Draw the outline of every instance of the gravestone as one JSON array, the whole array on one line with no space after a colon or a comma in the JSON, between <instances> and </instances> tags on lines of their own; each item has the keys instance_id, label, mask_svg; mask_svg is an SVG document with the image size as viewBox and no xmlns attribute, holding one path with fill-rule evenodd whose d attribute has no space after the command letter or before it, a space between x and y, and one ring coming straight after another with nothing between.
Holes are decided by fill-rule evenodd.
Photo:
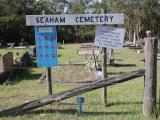
<instances>
[{"instance_id":1,"label":"gravestone","mask_svg":"<svg viewBox=\"0 0 160 120\"><path fill-rule=\"evenodd\" d=\"M11 52L9 52L5 54L1 57L0 58L0 73L4 72L5 71L6 71L11 68L14 63L13 57L13 53Z\"/></svg>"},{"instance_id":2,"label":"gravestone","mask_svg":"<svg viewBox=\"0 0 160 120\"><path fill-rule=\"evenodd\" d=\"M0 73L4 72L4 68L3 59L4 58L0 57Z\"/></svg>"}]
</instances>

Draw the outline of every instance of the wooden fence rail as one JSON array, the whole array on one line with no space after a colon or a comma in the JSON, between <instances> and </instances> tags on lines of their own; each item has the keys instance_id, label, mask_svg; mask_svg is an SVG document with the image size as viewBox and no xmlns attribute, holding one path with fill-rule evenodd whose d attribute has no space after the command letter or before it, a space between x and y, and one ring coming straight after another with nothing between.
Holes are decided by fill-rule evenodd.
<instances>
[{"instance_id":1,"label":"wooden fence rail","mask_svg":"<svg viewBox=\"0 0 160 120\"><path fill-rule=\"evenodd\" d=\"M60 101L77 95L91 91L106 86L115 85L113 84L121 83L126 81L131 80L138 77L144 76L145 70L141 69L141 70L134 71L126 73L121 74L112 78L108 78L100 80L93 81L92 83L75 88L60 93L56 95L52 95L39 99L29 102L23 104L6 110L4 110L0 112L0 116L18 115L24 113L24 112L32 110L37 108L51 103Z\"/></svg>"}]
</instances>

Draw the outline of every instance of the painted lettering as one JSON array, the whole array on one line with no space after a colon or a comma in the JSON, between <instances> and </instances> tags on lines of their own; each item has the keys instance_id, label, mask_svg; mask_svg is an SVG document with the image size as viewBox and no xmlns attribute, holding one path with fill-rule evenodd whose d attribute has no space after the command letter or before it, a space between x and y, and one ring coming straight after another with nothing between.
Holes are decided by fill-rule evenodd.
<instances>
[{"instance_id":1,"label":"painted lettering","mask_svg":"<svg viewBox=\"0 0 160 120\"><path fill-rule=\"evenodd\" d=\"M97 23L99 20L99 16L95 16L96 20Z\"/></svg>"},{"instance_id":2,"label":"painted lettering","mask_svg":"<svg viewBox=\"0 0 160 120\"><path fill-rule=\"evenodd\" d=\"M78 19L80 17L76 17L76 22L79 22Z\"/></svg>"},{"instance_id":3,"label":"painted lettering","mask_svg":"<svg viewBox=\"0 0 160 120\"><path fill-rule=\"evenodd\" d=\"M80 17L80 23L83 23L83 17Z\"/></svg>"},{"instance_id":4,"label":"painted lettering","mask_svg":"<svg viewBox=\"0 0 160 120\"><path fill-rule=\"evenodd\" d=\"M39 17L36 17L36 23L37 23L41 22L39 21Z\"/></svg>"},{"instance_id":5,"label":"painted lettering","mask_svg":"<svg viewBox=\"0 0 160 120\"><path fill-rule=\"evenodd\" d=\"M65 17L61 18L63 17L60 17L60 23L65 23Z\"/></svg>"},{"instance_id":6,"label":"painted lettering","mask_svg":"<svg viewBox=\"0 0 160 120\"><path fill-rule=\"evenodd\" d=\"M54 18L52 17L50 17L50 23L53 23L54 22Z\"/></svg>"},{"instance_id":7,"label":"painted lettering","mask_svg":"<svg viewBox=\"0 0 160 120\"><path fill-rule=\"evenodd\" d=\"M108 16L105 16L105 20L103 21L108 22Z\"/></svg>"},{"instance_id":8,"label":"painted lettering","mask_svg":"<svg viewBox=\"0 0 160 120\"><path fill-rule=\"evenodd\" d=\"M105 22L103 21L104 17L105 16L100 16L100 22Z\"/></svg>"},{"instance_id":9,"label":"painted lettering","mask_svg":"<svg viewBox=\"0 0 160 120\"><path fill-rule=\"evenodd\" d=\"M49 21L47 17L46 16L45 23L49 23Z\"/></svg>"},{"instance_id":10,"label":"painted lettering","mask_svg":"<svg viewBox=\"0 0 160 120\"><path fill-rule=\"evenodd\" d=\"M59 23L59 21L57 17L55 19L55 23Z\"/></svg>"},{"instance_id":11,"label":"painted lettering","mask_svg":"<svg viewBox=\"0 0 160 120\"><path fill-rule=\"evenodd\" d=\"M91 16L91 22L94 22L94 18L95 17Z\"/></svg>"},{"instance_id":12,"label":"painted lettering","mask_svg":"<svg viewBox=\"0 0 160 120\"><path fill-rule=\"evenodd\" d=\"M110 16L111 23L113 20L113 16Z\"/></svg>"},{"instance_id":13,"label":"painted lettering","mask_svg":"<svg viewBox=\"0 0 160 120\"><path fill-rule=\"evenodd\" d=\"M40 23L44 23L44 17L40 17Z\"/></svg>"},{"instance_id":14,"label":"painted lettering","mask_svg":"<svg viewBox=\"0 0 160 120\"><path fill-rule=\"evenodd\" d=\"M90 18L88 17L84 17L84 21L86 22L90 22Z\"/></svg>"}]
</instances>

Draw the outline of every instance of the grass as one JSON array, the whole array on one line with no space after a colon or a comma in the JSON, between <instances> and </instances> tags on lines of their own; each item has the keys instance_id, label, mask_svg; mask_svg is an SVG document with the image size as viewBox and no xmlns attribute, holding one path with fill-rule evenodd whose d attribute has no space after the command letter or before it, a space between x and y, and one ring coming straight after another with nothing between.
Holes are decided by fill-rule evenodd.
<instances>
[{"instance_id":1,"label":"grass","mask_svg":"<svg viewBox=\"0 0 160 120\"><path fill-rule=\"evenodd\" d=\"M145 120L142 114L143 100L143 89L144 85L143 81L143 77L134 80L108 87L108 106L104 107L101 102L101 89L95 90L81 95L79 96L84 96L85 100L84 107L84 114L80 116L77 113L76 97L71 98L63 101L45 106L24 114L24 115L13 117L12 116L0 118L0 119L5 120L62 120L66 119L67 120ZM40 97L47 96L47 83L42 84L38 84L37 77L21 81L19 83L12 85L0 85L0 110L12 107L23 103L29 101L40 98ZM107 69L108 77L110 77L117 74L134 70L141 68L144 68L144 63L140 61L143 57L143 54L138 54L134 51L126 48L120 49L115 50L115 63L119 65L116 67L108 67ZM62 78L65 80L72 80L88 78L92 79L94 74L89 74L89 72L77 67L76 68L72 67L67 68L65 67L54 67L53 70L53 92L56 93L82 85L83 84L72 84L58 83L54 83L54 80L61 80ZM78 56L76 53L77 48L81 45L78 44L69 44L62 46L64 48L59 50L59 64L63 63L67 63L69 61L79 62L84 60L84 56ZM36 75L41 73L45 70L42 68L31 68L31 75ZM158 60L158 73L160 73L160 63ZM7 50L0 49L0 54ZM158 81L160 78L160 74L158 74ZM88 74L84 77L83 75L84 73ZM8 51L13 50L11 49L7 49ZM158 91L159 89L159 83L158 85Z\"/></svg>"}]
</instances>

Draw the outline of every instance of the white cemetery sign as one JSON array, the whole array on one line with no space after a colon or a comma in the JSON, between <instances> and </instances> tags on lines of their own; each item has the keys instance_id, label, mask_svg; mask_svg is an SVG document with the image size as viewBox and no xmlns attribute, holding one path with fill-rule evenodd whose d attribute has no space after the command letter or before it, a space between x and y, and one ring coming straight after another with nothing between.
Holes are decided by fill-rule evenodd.
<instances>
[{"instance_id":1,"label":"white cemetery sign","mask_svg":"<svg viewBox=\"0 0 160 120\"><path fill-rule=\"evenodd\" d=\"M98 46L109 48L122 48L123 46L124 39L125 29L121 28L117 28L106 26L96 26L96 34L94 44Z\"/></svg>"},{"instance_id":2,"label":"white cemetery sign","mask_svg":"<svg viewBox=\"0 0 160 120\"><path fill-rule=\"evenodd\" d=\"M62 14L58 15L26 15L26 25L29 26L45 26L62 25L89 25L112 24L124 24L124 14Z\"/></svg>"}]
</instances>

